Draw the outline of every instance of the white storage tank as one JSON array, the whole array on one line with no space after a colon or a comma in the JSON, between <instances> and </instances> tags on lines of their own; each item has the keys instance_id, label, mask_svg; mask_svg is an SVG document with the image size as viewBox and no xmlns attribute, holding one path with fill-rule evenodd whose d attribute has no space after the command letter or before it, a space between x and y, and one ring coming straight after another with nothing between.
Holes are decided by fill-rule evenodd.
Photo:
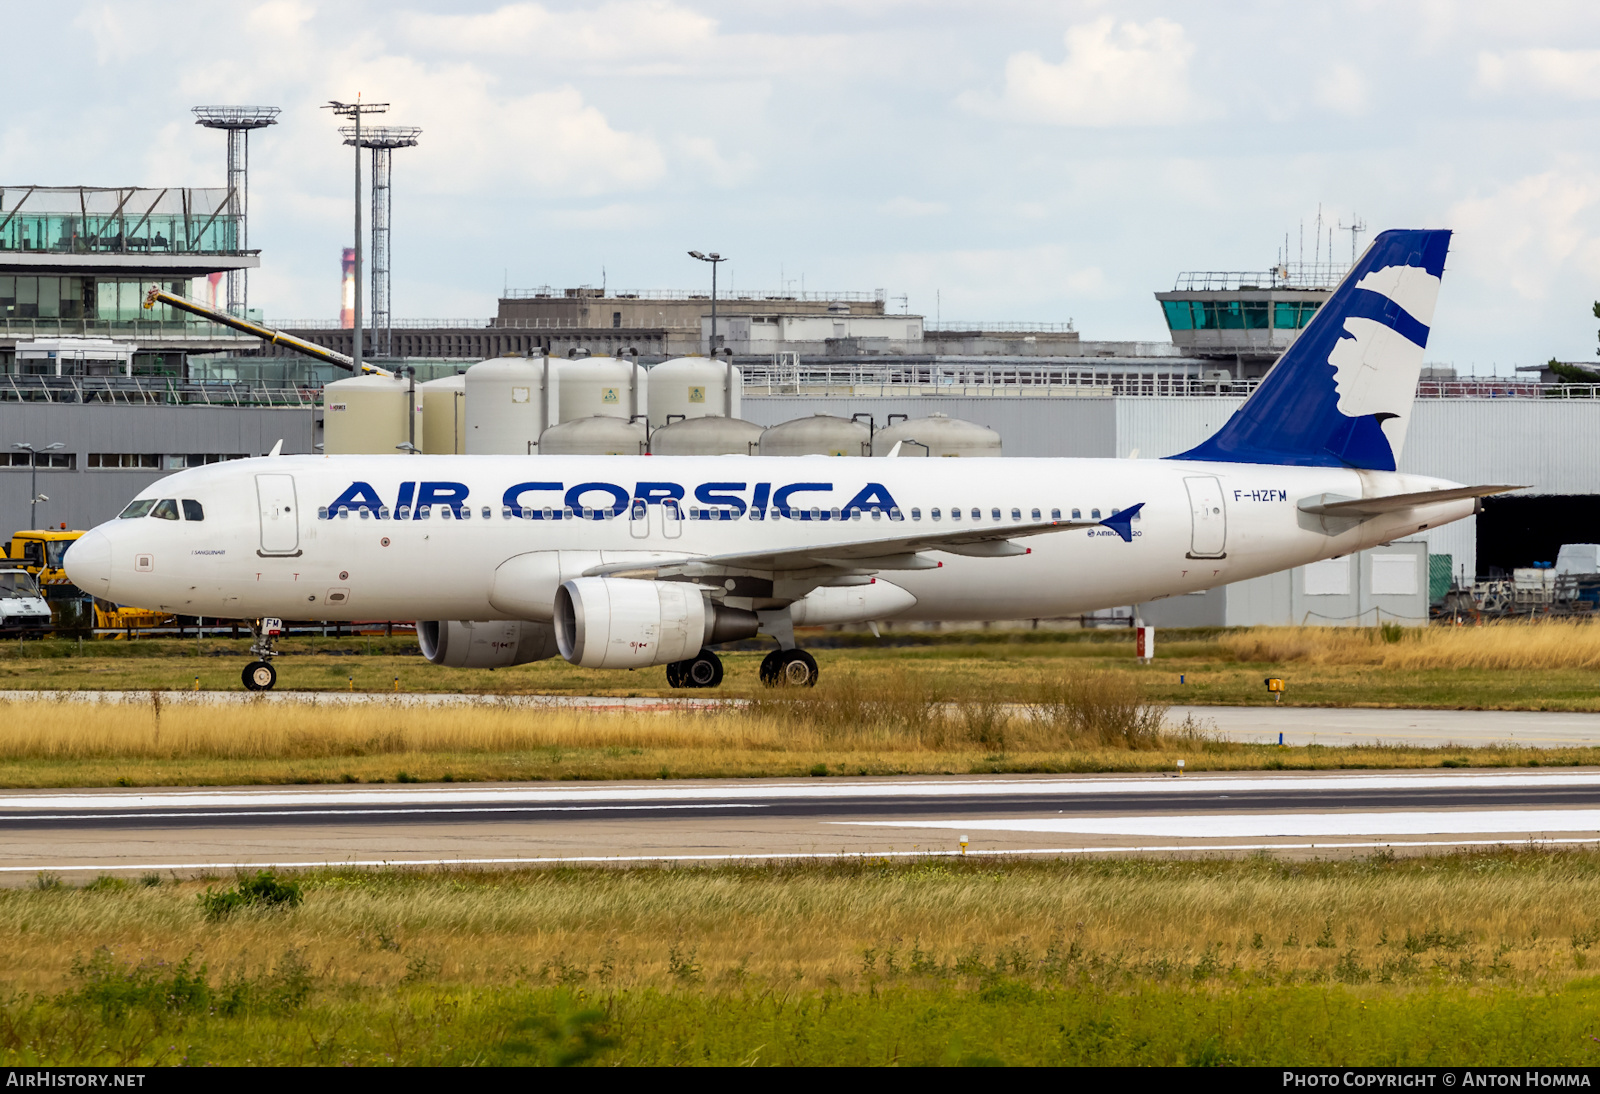
<instances>
[{"instance_id":1,"label":"white storage tank","mask_svg":"<svg viewBox=\"0 0 1600 1094\"><path fill-rule=\"evenodd\" d=\"M558 366L559 422L565 422L595 416L613 417L627 421L645 415L647 404L647 371L632 360L607 357L591 357L551 362L553 367Z\"/></svg>"},{"instance_id":2,"label":"white storage tank","mask_svg":"<svg viewBox=\"0 0 1600 1094\"><path fill-rule=\"evenodd\" d=\"M762 427L740 419L708 416L682 419L654 429L650 438L650 451L656 455L750 455L756 453L763 431Z\"/></svg>"},{"instance_id":3,"label":"white storage tank","mask_svg":"<svg viewBox=\"0 0 1600 1094\"><path fill-rule=\"evenodd\" d=\"M367 375L331 382L323 388L323 451L327 454L402 454L396 447L403 443L412 443L413 426L420 442L421 422L413 409L411 383L406 378Z\"/></svg>"},{"instance_id":4,"label":"white storage tank","mask_svg":"<svg viewBox=\"0 0 1600 1094\"><path fill-rule=\"evenodd\" d=\"M595 415L557 424L547 429L541 438L538 452L549 455L640 455L647 453L647 433L644 421L631 422L607 415Z\"/></svg>"},{"instance_id":5,"label":"white storage tank","mask_svg":"<svg viewBox=\"0 0 1600 1094\"><path fill-rule=\"evenodd\" d=\"M677 418L692 419L707 416L738 418L742 412L742 373L729 361L720 362L704 357L685 357L666 360L650 368L648 412L652 429L659 429Z\"/></svg>"},{"instance_id":6,"label":"white storage tank","mask_svg":"<svg viewBox=\"0 0 1600 1094\"><path fill-rule=\"evenodd\" d=\"M763 456L799 456L803 455L866 456L871 452L871 432L867 426L857 421L818 413L808 418L791 420L766 429L760 437L759 454Z\"/></svg>"},{"instance_id":7,"label":"white storage tank","mask_svg":"<svg viewBox=\"0 0 1600 1094\"><path fill-rule=\"evenodd\" d=\"M417 384L417 403L422 407L422 427L420 431L419 446L425 454L461 454L465 453L465 376L459 374Z\"/></svg>"},{"instance_id":8,"label":"white storage tank","mask_svg":"<svg viewBox=\"0 0 1600 1094\"><path fill-rule=\"evenodd\" d=\"M1001 437L997 432L981 425L935 412L926 417L896 421L877 431L872 440L872 451L874 456L887 456L897 443L901 443L899 457L998 457L1002 455Z\"/></svg>"},{"instance_id":9,"label":"white storage tank","mask_svg":"<svg viewBox=\"0 0 1600 1094\"><path fill-rule=\"evenodd\" d=\"M538 453L540 437L555 420L560 397L560 373L567 363L543 358L504 357L481 361L466 370L463 426L466 454L530 455Z\"/></svg>"}]
</instances>

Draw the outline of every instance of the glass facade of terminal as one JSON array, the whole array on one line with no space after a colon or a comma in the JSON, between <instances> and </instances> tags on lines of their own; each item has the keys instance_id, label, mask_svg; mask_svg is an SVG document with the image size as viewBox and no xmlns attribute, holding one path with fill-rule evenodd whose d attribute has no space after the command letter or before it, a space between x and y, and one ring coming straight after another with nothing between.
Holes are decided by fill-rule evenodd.
<instances>
[{"instance_id":1,"label":"glass facade of terminal","mask_svg":"<svg viewBox=\"0 0 1600 1094\"><path fill-rule=\"evenodd\" d=\"M1169 329L1175 331L1208 330L1297 330L1305 327L1320 306L1319 302L1309 301L1223 300L1167 300L1162 303Z\"/></svg>"},{"instance_id":2,"label":"glass facade of terminal","mask_svg":"<svg viewBox=\"0 0 1600 1094\"><path fill-rule=\"evenodd\" d=\"M239 252L239 218L226 212L230 193L227 189L188 189L0 187L0 251L69 254L123 254L146 255L229 254Z\"/></svg>"},{"instance_id":3,"label":"glass facade of terminal","mask_svg":"<svg viewBox=\"0 0 1600 1094\"><path fill-rule=\"evenodd\" d=\"M157 281L124 277L17 275L0 274L0 319L94 319L122 322L138 320L200 321L161 304L147 311L142 308L145 293L153 283L171 294L188 297L189 280Z\"/></svg>"}]
</instances>

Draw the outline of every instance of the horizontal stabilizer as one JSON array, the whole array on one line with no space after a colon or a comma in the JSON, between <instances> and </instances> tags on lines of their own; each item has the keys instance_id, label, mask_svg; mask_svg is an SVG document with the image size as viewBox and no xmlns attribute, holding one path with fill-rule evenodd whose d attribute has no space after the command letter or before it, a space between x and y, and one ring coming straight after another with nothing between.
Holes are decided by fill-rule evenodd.
<instances>
[{"instance_id":1,"label":"horizontal stabilizer","mask_svg":"<svg viewBox=\"0 0 1600 1094\"><path fill-rule=\"evenodd\" d=\"M1362 518L1448 501L1488 496L1527 488L1515 485L1482 485L1439 490L1415 492L1367 498L1346 498L1338 495L1324 494L1302 500L1296 507L1302 512L1314 515L1335 517Z\"/></svg>"}]
</instances>

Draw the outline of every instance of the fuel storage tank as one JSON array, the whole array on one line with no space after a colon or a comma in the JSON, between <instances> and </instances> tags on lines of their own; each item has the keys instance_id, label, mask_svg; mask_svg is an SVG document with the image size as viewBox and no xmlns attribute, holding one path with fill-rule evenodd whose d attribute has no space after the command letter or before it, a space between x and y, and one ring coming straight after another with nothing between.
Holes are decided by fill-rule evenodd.
<instances>
[{"instance_id":1,"label":"fuel storage tank","mask_svg":"<svg viewBox=\"0 0 1600 1094\"><path fill-rule=\"evenodd\" d=\"M597 416L619 418L626 421L645 415L647 406L648 372L633 360L603 357L551 361L558 374L557 421L562 422Z\"/></svg>"},{"instance_id":2,"label":"fuel storage tank","mask_svg":"<svg viewBox=\"0 0 1600 1094\"><path fill-rule=\"evenodd\" d=\"M683 357L664 361L648 369L649 383L648 415L652 429L658 429L668 424L669 417L691 419L707 416L738 418L742 411L742 373L729 361L721 362L703 357Z\"/></svg>"},{"instance_id":3,"label":"fuel storage tank","mask_svg":"<svg viewBox=\"0 0 1600 1094\"><path fill-rule=\"evenodd\" d=\"M425 454L461 454L465 452L465 376L459 374L433 380L417 385L417 402L422 408L422 424L419 446Z\"/></svg>"},{"instance_id":4,"label":"fuel storage tank","mask_svg":"<svg viewBox=\"0 0 1600 1094\"><path fill-rule=\"evenodd\" d=\"M810 417L791 420L768 428L760 435L759 454L763 456L798 456L803 455L866 456L871 454L871 430L861 422L818 413Z\"/></svg>"},{"instance_id":5,"label":"fuel storage tank","mask_svg":"<svg viewBox=\"0 0 1600 1094\"><path fill-rule=\"evenodd\" d=\"M568 363L544 358L503 357L480 362L468 369L465 376L463 429L466 454L526 455L540 453L539 441L546 429L558 420L556 413L561 395L561 371Z\"/></svg>"},{"instance_id":6,"label":"fuel storage tank","mask_svg":"<svg viewBox=\"0 0 1600 1094\"><path fill-rule=\"evenodd\" d=\"M921 418L898 420L877 431L872 440L872 455L887 456L897 443L901 444L898 457L998 457L1002 455L1000 435L993 430L975 423L937 413Z\"/></svg>"},{"instance_id":7,"label":"fuel storage tank","mask_svg":"<svg viewBox=\"0 0 1600 1094\"><path fill-rule=\"evenodd\" d=\"M680 419L654 429L650 438L650 452L656 455L747 455L756 454L763 431L762 427L746 421L718 416L705 416ZM652 388L653 396L660 388Z\"/></svg>"},{"instance_id":8,"label":"fuel storage tank","mask_svg":"<svg viewBox=\"0 0 1600 1094\"><path fill-rule=\"evenodd\" d=\"M632 422L616 417L604 415L593 415L552 425L542 436L537 452L548 455L640 455L648 452L647 430L643 421Z\"/></svg>"},{"instance_id":9,"label":"fuel storage tank","mask_svg":"<svg viewBox=\"0 0 1600 1094\"><path fill-rule=\"evenodd\" d=\"M327 454L400 454L396 446L412 442L414 428L420 442L421 420L414 408L411 382L406 378L375 375L365 375L331 382L323 388L323 451Z\"/></svg>"}]
</instances>

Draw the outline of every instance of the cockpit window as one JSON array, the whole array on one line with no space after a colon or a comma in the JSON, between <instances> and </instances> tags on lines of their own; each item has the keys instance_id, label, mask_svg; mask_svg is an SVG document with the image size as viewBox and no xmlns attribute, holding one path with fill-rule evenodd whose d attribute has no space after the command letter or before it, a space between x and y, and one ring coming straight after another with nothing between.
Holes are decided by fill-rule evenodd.
<instances>
[{"instance_id":1,"label":"cockpit window","mask_svg":"<svg viewBox=\"0 0 1600 1094\"><path fill-rule=\"evenodd\" d=\"M179 515L176 501L172 499L162 499L156 503L151 513L152 517L167 520L179 520Z\"/></svg>"},{"instance_id":2,"label":"cockpit window","mask_svg":"<svg viewBox=\"0 0 1600 1094\"><path fill-rule=\"evenodd\" d=\"M133 519L147 516L156 503L154 499L141 499L131 502L119 516L119 519Z\"/></svg>"},{"instance_id":3,"label":"cockpit window","mask_svg":"<svg viewBox=\"0 0 1600 1094\"><path fill-rule=\"evenodd\" d=\"M183 499L181 503L184 519L190 521L204 521L203 507L199 501L191 499Z\"/></svg>"}]
</instances>

